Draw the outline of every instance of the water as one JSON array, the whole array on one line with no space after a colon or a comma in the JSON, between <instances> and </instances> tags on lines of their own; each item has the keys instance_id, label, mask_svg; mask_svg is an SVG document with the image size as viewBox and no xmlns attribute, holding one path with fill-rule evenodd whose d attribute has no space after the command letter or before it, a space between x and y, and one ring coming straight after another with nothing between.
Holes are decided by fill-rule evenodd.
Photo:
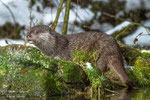
<instances>
[{"instance_id":1,"label":"water","mask_svg":"<svg viewBox=\"0 0 150 100\"><path fill-rule=\"evenodd\" d=\"M146 88L144 89L140 89L136 90L128 91L125 89L118 91L116 91L120 94L109 95L111 96L105 96L104 99L101 100L150 100L150 88Z\"/></svg>"},{"instance_id":2,"label":"water","mask_svg":"<svg viewBox=\"0 0 150 100\"><path fill-rule=\"evenodd\" d=\"M62 97L58 97L44 98L32 98L16 97L0 97L0 100L150 100L150 88L143 88L141 89L140 89L128 91L125 89L120 90L110 94L106 94L102 97L101 98L99 97L91 97L90 95L86 94L74 95Z\"/></svg>"}]
</instances>

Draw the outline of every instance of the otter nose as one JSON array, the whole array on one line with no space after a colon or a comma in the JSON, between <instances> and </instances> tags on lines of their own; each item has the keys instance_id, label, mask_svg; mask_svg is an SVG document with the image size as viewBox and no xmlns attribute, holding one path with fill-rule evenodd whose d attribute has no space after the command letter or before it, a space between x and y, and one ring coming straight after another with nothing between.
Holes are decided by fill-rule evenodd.
<instances>
[{"instance_id":1,"label":"otter nose","mask_svg":"<svg viewBox=\"0 0 150 100\"><path fill-rule=\"evenodd\" d=\"M30 38L31 36L31 34L27 34L27 37Z\"/></svg>"}]
</instances>

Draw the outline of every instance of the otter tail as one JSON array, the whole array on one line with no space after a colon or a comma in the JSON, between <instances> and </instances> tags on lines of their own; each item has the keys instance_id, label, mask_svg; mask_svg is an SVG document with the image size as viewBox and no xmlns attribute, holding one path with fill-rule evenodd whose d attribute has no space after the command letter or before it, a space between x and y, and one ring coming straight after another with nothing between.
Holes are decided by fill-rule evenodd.
<instances>
[{"instance_id":1,"label":"otter tail","mask_svg":"<svg viewBox=\"0 0 150 100\"><path fill-rule=\"evenodd\" d=\"M131 83L131 81L127 75L127 74L123 66L124 66L123 61L120 56L119 58L119 56L120 55L112 55L108 57L108 65L110 68L112 70L116 73L123 82L127 84L127 85Z\"/></svg>"}]
</instances>

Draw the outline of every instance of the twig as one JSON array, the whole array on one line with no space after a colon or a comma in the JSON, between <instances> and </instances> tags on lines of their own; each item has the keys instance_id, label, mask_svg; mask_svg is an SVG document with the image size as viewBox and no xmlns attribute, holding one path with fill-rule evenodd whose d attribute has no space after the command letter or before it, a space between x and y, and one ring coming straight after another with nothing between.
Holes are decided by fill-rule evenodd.
<instances>
[{"instance_id":1,"label":"twig","mask_svg":"<svg viewBox=\"0 0 150 100\"><path fill-rule=\"evenodd\" d=\"M67 34L68 22L69 18L69 14L70 8L71 0L67 0L65 12L64 22L63 27L63 32L62 30L63 35L66 35Z\"/></svg>"},{"instance_id":2,"label":"twig","mask_svg":"<svg viewBox=\"0 0 150 100\"><path fill-rule=\"evenodd\" d=\"M120 33L116 35L115 38L117 41L119 37L131 27L129 25L126 27L122 30L120 31L122 32L118 32Z\"/></svg>"},{"instance_id":3,"label":"twig","mask_svg":"<svg viewBox=\"0 0 150 100\"><path fill-rule=\"evenodd\" d=\"M29 30L32 26L33 19L32 16L32 1L30 0L29 5L29 16L30 20L29 25L30 25Z\"/></svg>"},{"instance_id":4,"label":"twig","mask_svg":"<svg viewBox=\"0 0 150 100\"><path fill-rule=\"evenodd\" d=\"M52 25L53 30L55 30L56 26L58 22L59 17L62 10L62 6L64 2L64 0L60 0L62 1L60 2L58 10L56 16L54 23Z\"/></svg>"},{"instance_id":5,"label":"twig","mask_svg":"<svg viewBox=\"0 0 150 100\"><path fill-rule=\"evenodd\" d=\"M30 21L29 22L29 26L28 30L30 30L32 26L32 20L33 22L32 13L32 2L30 0L29 5L29 15ZM24 45L26 48L27 40L27 33L24 37Z\"/></svg>"},{"instance_id":6,"label":"twig","mask_svg":"<svg viewBox=\"0 0 150 100\"><path fill-rule=\"evenodd\" d=\"M53 14L52 16L53 11L52 6L52 1L51 0L49 1L50 3L50 8L51 18L53 19ZM51 21L53 22L53 20Z\"/></svg>"},{"instance_id":7,"label":"twig","mask_svg":"<svg viewBox=\"0 0 150 100\"><path fill-rule=\"evenodd\" d=\"M148 29L150 28L148 27L147 27L140 23L134 22L128 20L122 19L124 18L116 17L119 19L123 21L127 21L131 23L133 25L137 25L142 27L145 28L146 32L150 35L150 33ZM106 12L103 12L103 14L109 17L116 19L117 18L113 15Z\"/></svg>"},{"instance_id":8,"label":"twig","mask_svg":"<svg viewBox=\"0 0 150 100\"><path fill-rule=\"evenodd\" d=\"M30 7L29 11L30 23L30 29L32 26L32 9Z\"/></svg>"},{"instance_id":9,"label":"twig","mask_svg":"<svg viewBox=\"0 0 150 100\"><path fill-rule=\"evenodd\" d=\"M54 2L57 8L59 7L59 1L57 0L52 1Z\"/></svg>"},{"instance_id":10,"label":"twig","mask_svg":"<svg viewBox=\"0 0 150 100\"><path fill-rule=\"evenodd\" d=\"M74 25L73 23L69 23L67 24ZM57 22L60 23L64 23L66 21L62 22Z\"/></svg>"},{"instance_id":11,"label":"twig","mask_svg":"<svg viewBox=\"0 0 150 100\"><path fill-rule=\"evenodd\" d=\"M135 45L138 40L138 37L142 35L144 33L139 33L141 34L138 34L135 38L133 42L134 42Z\"/></svg>"},{"instance_id":12,"label":"twig","mask_svg":"<svg viewBox=\"0 0 150 100\"><path fill-rule=\"evenodd\" d=\"M15 25L16 23L15 17L13 13L9 7L9 6L5 4L2 0L0 0L1 3L7 8L11 15L13 19L14 23Z\"/></svg>"},{"instance_id":13,"label":"twig","mask_svg":"<svg viewBox=\"0 0 150 100\"><path fill-rule=\"evenodd\" d=\"M70 10L74 11L72 12L76 14L76 16L83 22L84 22L78 14L77 12L77 15L76 12L72 9Z\"/></svg>"},{"instance_id":14,"label":"twig","mask_svg":"<svg viewBox=\"0 0 150 100\"><path fill-rule=\"evenodd\" d=\"M77 1L77 5L76 3L77 7L76 5L76 11L75 16L76 14L75 21L77 20L78 12L78 0ZM74 23L72 30L72 34L74 32L75 24Z\"/></svg>"},{"instance_id":15,"label":"twig","mask_svg":"<svg viewBox=\"0 0 150 100\"><path fill-rule=\"evenodd\" d=\"M6 44L9 44L7 39L6 41L5 39Z\"/></svg>"},{"instance_id":16,"label":"twig","mask_svg":"<svg viewBox=\"0 0 150 100\"><path fill-rule=\"evenodd\" d=\"M119 94L118 92L110 90L110 89L105 88L105 90L112 93Z\"/></svg>"}]
</instances>

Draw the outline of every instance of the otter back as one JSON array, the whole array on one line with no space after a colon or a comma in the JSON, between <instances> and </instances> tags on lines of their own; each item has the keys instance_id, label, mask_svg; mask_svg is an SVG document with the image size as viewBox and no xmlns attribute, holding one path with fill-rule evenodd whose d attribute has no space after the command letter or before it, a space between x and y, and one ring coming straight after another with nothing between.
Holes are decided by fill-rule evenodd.
<instances>
[{"instance_id":1,"label":"otter back","mask_svg":"<svg viewBox=\"0 0 150 100\"><path fill-rule=\"evenodd\" d=\"M84 32L76 34L65 35L65 36L59 34L48 27L49 26L43 25L38 25L33 27L32 27L28 33L28 40L33 42L35 46L36 46L43 52L47 55L51 57L58 58L64 60L72 60L73 55L76 48L78 48L78 50L85 50L88 52L93 51L97 51L100 55L96 63L99 70L104 71L106 71L107 68L109 68L115 72L120 78L121 80L127 84L130 84L131 82L126 73L124 69L124 66L120 48L117 43L115 39L111 36L104 34L106 33L96 32Z\"/></svg>"}]
</instances>

